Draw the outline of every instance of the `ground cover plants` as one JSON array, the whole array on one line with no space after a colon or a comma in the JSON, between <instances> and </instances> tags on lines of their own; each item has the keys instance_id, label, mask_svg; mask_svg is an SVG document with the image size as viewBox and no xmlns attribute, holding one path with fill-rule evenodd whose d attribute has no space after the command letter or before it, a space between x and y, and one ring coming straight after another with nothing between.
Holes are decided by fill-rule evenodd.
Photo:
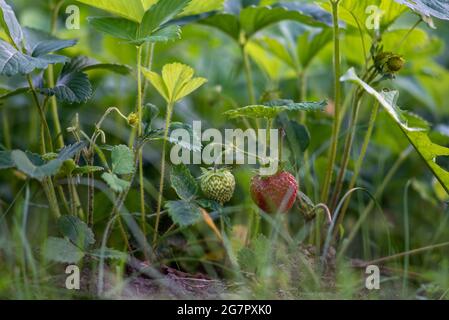
<instances>
[{"instance_id":1,"label":"ground cover plants","mask_svg":"<svg viewBox=\"0 0 449 320\"><path fill-rule=\"evenodd\" d=\"M332 0L310 1L239 0L66 0L0 1L0 297L18 299L88 298L93 299L219 298L268 299L449 299L448 247L449 135L446 99L449 86L448 30L449 4L443 0Z\"/></svg>"}]
</instances>

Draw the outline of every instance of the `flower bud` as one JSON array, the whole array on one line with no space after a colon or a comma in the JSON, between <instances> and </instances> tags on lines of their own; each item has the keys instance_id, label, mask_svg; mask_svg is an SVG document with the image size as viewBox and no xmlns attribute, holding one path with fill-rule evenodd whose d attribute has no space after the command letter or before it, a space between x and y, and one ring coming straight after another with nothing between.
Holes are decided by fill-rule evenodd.
<instances>
[{"instance_id":1,"label":"flower bud","mask_svg":"<svg viewBox=\"0 0 449 320\"><path fill-rule=\"evenodd\" d=\"M137 114L133 112L134 113L130 113L127 118L128 122L129 125L133 127L137 125L139 120L138 114Z\"/></svg>"}]
</instances>

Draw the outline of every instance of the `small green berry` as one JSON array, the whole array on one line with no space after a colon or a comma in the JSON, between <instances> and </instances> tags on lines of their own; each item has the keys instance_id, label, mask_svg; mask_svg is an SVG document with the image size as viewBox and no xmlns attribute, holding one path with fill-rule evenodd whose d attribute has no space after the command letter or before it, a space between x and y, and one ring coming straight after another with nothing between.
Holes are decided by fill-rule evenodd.
<instances>
[{"instance_id":1,"label":"small green berry","mask_svg":"<svg viewBox=\"0 0 449 320\"><path fill-rule=\"evenodd\" d=\"M235 179L233 175L230 171L226 169L210 170L203 169L203 174L200 179L200 183L202 191L207 198L218 202L221 204L228 202L232 198L235 188Z\"/></svg>"}]
</instances>

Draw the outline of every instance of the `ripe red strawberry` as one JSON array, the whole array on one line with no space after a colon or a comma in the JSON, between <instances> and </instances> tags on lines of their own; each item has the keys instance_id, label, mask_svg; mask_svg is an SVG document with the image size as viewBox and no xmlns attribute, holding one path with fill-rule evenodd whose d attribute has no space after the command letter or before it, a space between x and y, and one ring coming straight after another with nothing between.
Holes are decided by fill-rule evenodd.
<instances>
[{"instance_id":1,"label":"ripe red strawberry","mask_svg":"<svg viewBox=\"0 0 449 320\"><path fill-rule=\"evenodd\" d=\"M298 190L298 184L294 176L285 171L281 171L272 176L266 177L262 177L258 175L252 178L250 190L252 198L259 208L268 213L273 213L280 212L285 213L289 211L294 204Z\"/></svg>"}]
</instances>

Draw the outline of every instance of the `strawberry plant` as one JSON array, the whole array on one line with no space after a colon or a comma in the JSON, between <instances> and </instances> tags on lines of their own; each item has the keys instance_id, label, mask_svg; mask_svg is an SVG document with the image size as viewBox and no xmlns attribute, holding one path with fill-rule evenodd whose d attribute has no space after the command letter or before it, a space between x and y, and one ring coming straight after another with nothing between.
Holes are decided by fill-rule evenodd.
<instances>
[{"instance_id":1,"label":"strawberry plant","mask_svg":"<svg viewBox=\"0 0 449 320\"><path fill-rule=\"evenodd\" d=\"M448 299L448 270L449 132L446 99L449 88L449 21L447 0L401 0L107 0L0 0L0 297L22 299L62 298L115 299L226 299L300 299L314 297L322 299ZM67 270L80 270L79 290L65 290ZM379 290L371 290L367 278L372 266L379 267Z\"/></svg>"}]
</instances>

